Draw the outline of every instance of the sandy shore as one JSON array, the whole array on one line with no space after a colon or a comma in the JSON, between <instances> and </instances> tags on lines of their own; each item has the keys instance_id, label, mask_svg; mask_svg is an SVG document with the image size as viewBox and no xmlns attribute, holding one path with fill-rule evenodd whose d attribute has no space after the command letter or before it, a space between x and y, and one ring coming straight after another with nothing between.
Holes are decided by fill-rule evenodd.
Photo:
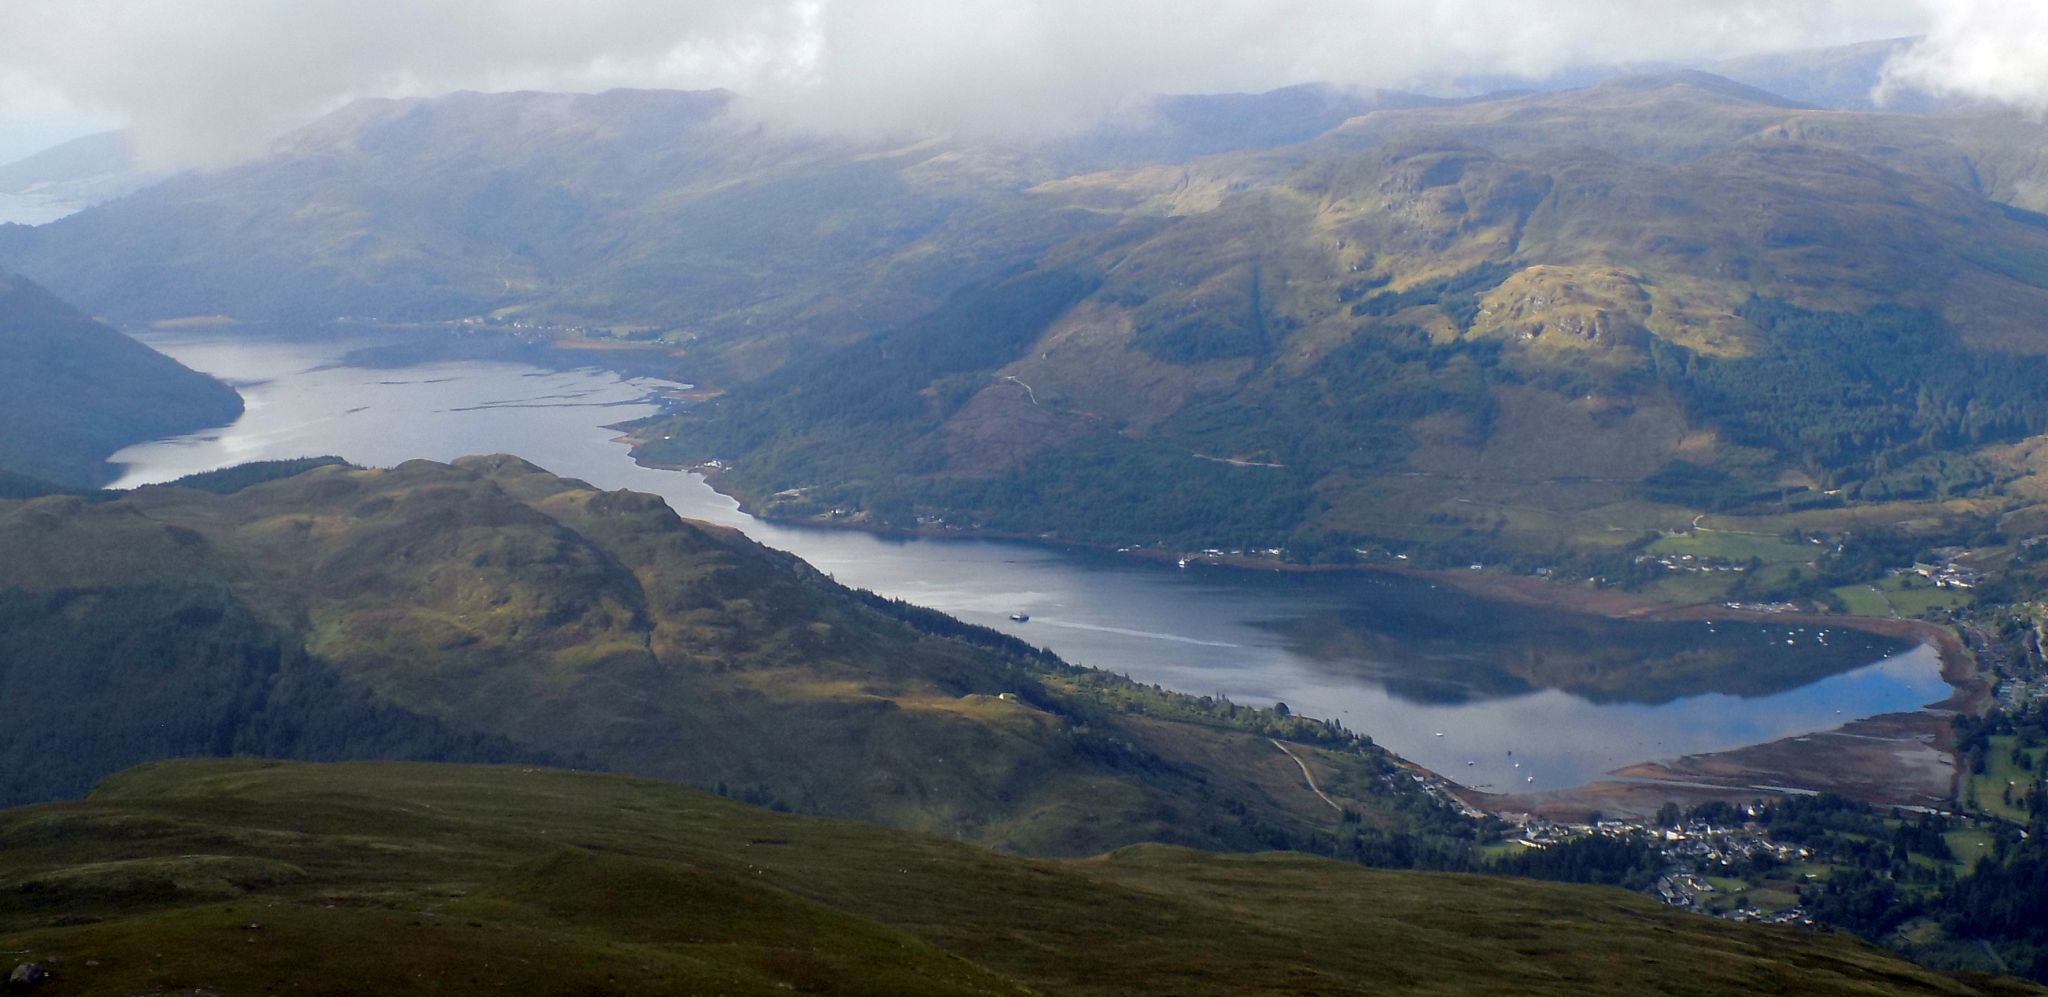
<instances>
[{"instance_id":1,"label":"sandy shore","mask_svg":"<svg viewBox=\"0 0 2048 997\"><path fill-rule=\"evenodd\" d=\"M1691 805L1710 800L1744 802L1766 796L1828 792L1882 806L1947 807L1953 799L1957 773L1949 711L1931 710L1890 714L1855 721L1838 728L1725 751L1636 764L1612 772L1608 778L1574 788L1547 793L1474 799L1474 803L1489 809L1535 813L1558 818L1581 819L1594 812L1615 816L1650 817L1666 800Z\"/></svg>"}]
</instances>

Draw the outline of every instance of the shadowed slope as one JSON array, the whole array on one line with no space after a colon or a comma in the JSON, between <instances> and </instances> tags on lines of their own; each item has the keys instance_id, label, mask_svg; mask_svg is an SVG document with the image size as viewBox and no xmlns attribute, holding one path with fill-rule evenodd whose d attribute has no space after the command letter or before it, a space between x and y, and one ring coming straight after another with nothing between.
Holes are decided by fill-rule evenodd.
<instances>
[{"instance_id":1,"label":"shadowed slope","mask_svg":"<svg viewBox=\"0 0 2048 997\"><path fill-rule=\"evenodd\" d=\"M51 994L204 986L233 992L291 981L304 993L602 992L1065 993L1968 994L2032 990L1942 977L1840 936L1737 925L1670 910L1620 891L1457 876L1378 872L1293 855L1221 856L1150 846L1079 861L1025 861L891 830L773 814L657 782L529 769L375 765L302 766L233 762L160 765L120 775L86 801L0 812L0 943L52 968Z\"/></svg>"},{"instance_id":2,"label":"shadowed slope","mask_svg":"<svg viewBox=\"0 0 2048 997\"><path fill-rule=\"evenodd\" d=\"M226 384L197 373L74 310L28 280L0 272L0 427L0 468L69 485L101 485L113 479L114 471L104 458L128 444L227 423L241 412L241 399Z\"/></svg>"},{"instance_id":3,"label":"shadowed slope","mask_svg":"<svg viewBox=\"0 0 2048 997\"><path fill-rule=\"evenodd\" d=\"M137 761L187 754L257 753L311 758L550 759L715 787L760 804L871 820L1033 852L1084 853L1145 839L1234 848L1331 845L1332 817L1263 737L1295 738L1373 826L1395 828L1436 810L1384 752L1324 724L1139 688L942 616L848 591L792 556L763 548L734 531L681 520L656 496L598 490L501 455L372 471L311 461L281 465L238 490L211 476L203 489L156 485L98 503L70 495L1 503L0 688L9 706L0 744L7 798L19 802L79 791L90 780Z\"/></svg>"}]
</instances>

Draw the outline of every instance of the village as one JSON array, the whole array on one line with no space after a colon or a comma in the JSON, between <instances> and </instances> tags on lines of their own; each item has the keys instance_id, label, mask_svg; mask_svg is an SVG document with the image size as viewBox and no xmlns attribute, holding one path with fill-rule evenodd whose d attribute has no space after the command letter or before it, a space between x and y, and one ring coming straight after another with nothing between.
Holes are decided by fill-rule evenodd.
<instances>
[{"instance_id":1,"label":"village","mask_svg":"<svg viewBox=\"0 0 2048 997\"><path fill-rule=\"evenodd\" d=\"M1602 818L1589 823L1558 822L1531 815L1501 815L1514 829L1505 840L1521 848L1546 848L1591 837L1647 843L1659 853L1667 865L1650 892L1669 905L1741 921L1810 925L1814 922L1799 905L1770 901L1786 899L1790 895L1758 890L1765 897L1753 897L1733 875L1737 869L1757 866L1759 857L1773 866L1795 867L1814 858L1809 849L1773 841L1752 821L1759 809L1752 805L1734 810L1745 819L1743 823L1719 824L1696 818L1670 822Z\"/></svg>"}]
</instances>

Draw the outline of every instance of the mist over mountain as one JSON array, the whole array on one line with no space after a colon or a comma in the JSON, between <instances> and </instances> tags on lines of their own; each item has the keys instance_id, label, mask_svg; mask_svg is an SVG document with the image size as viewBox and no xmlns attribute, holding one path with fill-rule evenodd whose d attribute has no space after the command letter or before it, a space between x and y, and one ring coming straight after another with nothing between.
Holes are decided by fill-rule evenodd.
<instances>
[{"instance_id":1,"label":"mist over mountain","mask_svg":"<svg viewBox=\"0 0 2048 997\"><path fill-rule=\"evenodd\" d=\"M96 204L131 193L162 178L139 168L134 157L131 136L124 132L106 132L78 138L0 167L0 224L42 225Z\"/></svg>"},{"instance_id":2,"label":"mist over mountain","mask_svg":"<svg viewBox=\"0 0 2048 997\"><path fill-rule=\"evenodd\" d=\"M1053 143L868 142L802 137L731 117L727 93L481 94L356 104L292 135L270 157L225 171L187 175L50 225L0 234L0 260L126 321L220 314L251 320L381 320L570 328L674 346L689 377L733 389L648 455L667 461L739 460L724 483L751 501L802 492L784 516L849 506L878 526L934 517L978 528L1095 540L1314 546L1437 536L1446 520L1531 551L1594 528L1614 503L1650 501L1628 517L1645 528L1781 491L1788 473L1851 497L1945 495L2007 474L1967 451L2027 434L2043 421L2024 389L1982 373L2000 367L2023 379L2047 346L2031 318L2048 300L2040 124L2004 111L1916 115L1824 109L1699 71L1668 71L1580 88L1454 101L1321 89L1164 100L1147 116ZM1876 423L1839 405L1818 368L1895 361L1922 371L1936 357L1956 371L1922 403L1882 402ZM1790 382L1759 424L1738 417L1762 402L1712 384ZM1816 348L1800 328L1862 322L1834 347ZM1469 503L1542 512L1471 520ZM1108 505L1078 499L1103 487L1125 497ZM1556 453L1536 440L1598 441ZM1804 436L1769 424L1824 422Z\"/></svg>"},{"instance_id":3,"label":"mist over mountain","mask_svg":"<svg viewBox=\"0 0 2048 997\"><path fill-rule=\"evenodd\" d=\"M315 0L283 7L254 0L199 0L173 8L95 3L23 0L20 30L0 43L0 57L14 70L0 85L0 119L12 105L49 112L65 107L128 121L150 166L224 166L262 153L276 136L357 98L431 96L465 89L594 92L612 88L727 89L751 96L748 119L858 139L948 134L979 141L1067 136L1116 117L1155 94L1254 92L1319 81L1345 87L1452 93L1468 78L1543 80L1591 67L1697 64L1723 58L1929 33L1935 44L1920 62L1931 80L1961 79L1949 56L2013 32L1987 10L1951 10L1919 0L1828 0L1790 5L1759 0L1454 0L1422 7L1391 0L1302 0L1282 5L1236 0L1168 10L1152 0L1049 1L970 8L927 0L710 0L681 6L649 0L603 0L558 9L498 0L443 7L374 0Z\"/></svg>"},{"instance_id":4,"label":"mist over mountain","mask_svg":"<svg viewBox=\"0 0 2048 997\"><path fill-rule=\"evenodd\" d=\"M23 0L0 37L0 140L67 119L117 125L0 168L0 804L0 941L23 958L0 992L237 992L301 981L312 991L837 992L2029 992L2048 972L2048 62L2048 12L1997 0L1362 0L1139 0L474 3ZM202 467L315 439L337 454L234 466L116 493L110 455L138 441ZM659 496L598 488L504 453L434 462L486 438L611 481L648 481L750 532L683 519ZM1002 632L836 582L828 568L992 620ZM186 448L243 411L235 389L145 346L245 379L252 419ZM1683 920L1615 887L1775 929ZM1841 931L1971 976L1945 977L1803 925ZM1626 717L1613 731L1562 731L1557 717Z\"/></svg>"}]
</instances>

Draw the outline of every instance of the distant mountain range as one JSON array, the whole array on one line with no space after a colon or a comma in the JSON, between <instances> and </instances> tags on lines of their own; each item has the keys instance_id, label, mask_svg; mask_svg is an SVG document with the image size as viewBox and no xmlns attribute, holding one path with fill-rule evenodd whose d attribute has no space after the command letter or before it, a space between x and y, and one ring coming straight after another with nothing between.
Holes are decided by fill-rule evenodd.
<instances>
[{"instance_id":1,"label":"distant mountain range","mask_svg":"<svg viewBox=\"0 0 2048 997\"><path fill-rule=\"evenodd\" d=\"M1983 491L2018 473L1983 449L2048 429L2048 410L2030 387L2048 351L2038 320L2048 296L2048 200L2040 123L1983 109L1917 116L1813 107L1855 103L1894 42L1732 66L1799 99L1691 69L1456 101L1317 88L1160 100L1147 113L1057 144L1013 147L946 140L858 143L797 136L739 122L725 93L481 94L355 104L282 141L270 157L217 173L184 176L46 226L0 228L0 261L122 321L219 314L251 320L444 322L669 343L688 377L726 393L650 436L643 455L666 463L722 462L719 484L767 514L1130 543L1288 549L1308 558L1379 545L1435 544L1453 559L1605 547L1710 510L1947 497Z\"/></svg>"},{"instance_id":2,"label":"distant mountain range","mask_svg":"<svg viewBox=\"0 0 2048 997\"><path fill-rule=\"evenodd\" d=\"M142 169L136 161L129 133L117 131L88 135L59 145L20 160L0 166L0 225L11 223L27 225L43 224L133 192L164 178L164 173Z\"/></svg>"},{"instance_id":3,"label":"distant mountain range","mask_svg":"<svg viewBox=\"0 0 2048 997\"><path fill-rule=\"evenodd\" d=\"M1714 62L1700 68L1811 106L1843 110L1878 110L1913 113L1966 110L1971 101L1943 97L1895 83L1886 90L1882 104L1876 99L1886 64L1918 41L1913 38L1897 38L1827 48L1763 54Z\"/></svg>"}]
</instances>

